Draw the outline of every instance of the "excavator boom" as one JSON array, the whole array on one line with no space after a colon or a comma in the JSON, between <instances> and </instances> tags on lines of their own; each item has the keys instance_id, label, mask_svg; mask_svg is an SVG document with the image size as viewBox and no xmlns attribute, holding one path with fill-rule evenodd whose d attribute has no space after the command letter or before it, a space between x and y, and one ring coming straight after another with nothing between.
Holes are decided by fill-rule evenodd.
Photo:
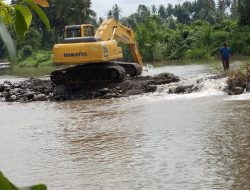
<instances>
[{"instance_id":1,"label":"excavator boom","mask_svg":"<svg viewBox=\"0 0 250 190\"><path fill-rule=\"evenodd\" d=\"M120 42L128 45L131 53L135 62L139 64L142 64L142 58L139 51L137 46L135 37L134 33L132 29L124 26L115 20L113 19L108 19L104 21L97 30L95 36L98 37L104 41L112 40L114 39L118 42Z\"/></svg>"}]
</instances>

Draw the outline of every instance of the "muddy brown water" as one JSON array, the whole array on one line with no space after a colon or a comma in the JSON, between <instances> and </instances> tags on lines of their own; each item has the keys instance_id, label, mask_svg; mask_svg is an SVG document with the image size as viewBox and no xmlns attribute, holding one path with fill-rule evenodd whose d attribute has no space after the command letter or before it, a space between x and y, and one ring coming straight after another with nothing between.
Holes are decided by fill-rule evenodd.
<instances>
[{"instance_id":1,"label":"muddy brown water","mask_svg":"<svg viewBox=\"0 0 250 190\"><path fill-rule=\"evenodd\" d=\"M182 95L170 95L166 93L168 85L163 85L154 93L109 100L94 100L55 102L10 103L0 102L0 170L16 184L22 186L39 183L47 184L49 190L73 190L120 189L124 190L137 189L166 189L170 190L219 189L235 189L244 190L250 188L250 95L228 96L220 90L226 81L219 80L206 82L201 90L195 93ZM151 69L147 74L154 74L162 72L169 72L181 76L186 82L209 74L209 65L202 65L184 65L159 67ZM5 75L2 68L0 80L22 80L9 72Z\"/></svg>"}]
</instances>

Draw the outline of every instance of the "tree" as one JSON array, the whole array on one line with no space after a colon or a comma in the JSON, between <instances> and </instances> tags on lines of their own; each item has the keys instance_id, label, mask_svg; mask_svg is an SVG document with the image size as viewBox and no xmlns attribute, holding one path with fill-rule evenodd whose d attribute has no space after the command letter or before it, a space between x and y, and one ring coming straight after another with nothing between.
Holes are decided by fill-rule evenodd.
<instances>
[{"instance_id":1,"label":"tree","mask_svg":"<svg viewBox=\"0 0 250 190\"><path fill-rule=\"evenodd\" d=\"M156 5L153 4L151 7L151 11L153 15L156 15L157 11L157 9Z\"/></svg>"},{"instance_id":2,"label":"tree","mask_svg":"<svg viewBox=\"0 0 250 190\"><path fill-rule=\"evenodd\" d=\"M122 11L116 3L112 8L112 14L114 19L119 20L120 16L120 14Z\"/></svg>"},{"instance_id":3,"label":"tree","mask_svg":"<svg viewBox=\"0 0 250 190\"><path fill-rule=\"evenodd\" d=\"M216 13L215 1L213 0L198 0L193 3L193 20L201 20L206 21L212 24L215 23L215 11Z\"/></svg>"},{"instance_id":4,"label":"tree","mask_svg":"<svg viewBox=\"0 0 250 190\"><path fill-rule=\"evenodd\" d=\"M120 14L122 11L116 3L112 8L112 9L108 11L107 16L107 18L113 18L117 20L121 20L120 19L121 14Z\"/></svg>"},{"instance_id":5,"label":"tree","mask_svg":"<svg viewBox=\"0 0 250 190\"><path fill-rule=\"evenodd\" d=\"M142 22L146 20L145 19L149 16L150 16L150 10L147 6L139 4L141 5L138 6L137 13L138 19L137 17L138 22Z\"/></svg>"},{"instance_id":6,"label":"tree","mask_svg":"<svg viewBox=\"0 0 250 190\"><path fill-rule=\"evenodd\" d=\"M54 3L57 14L57 18L63 18L63 19L68 25L75 24L80 24L86 22L86 20L90 17L95 17L96 15L96 13L90 8L91 6L91 1L89 0L69 0L65 1L59 0L55 0L55 2Z\"/></svg>"},{"instance_id":7,"label":"tree","mask_svg":"<svg viewBox=\"0 0 250 190\"><path fill-rule=\"evenodd\" d=\"M238 6L239 16L239 20L240 24L245 25L250 25L250 1L248 0L238 0Z\"/></svg>"},{"instance_id":8,"label":"tree","mask_svg":"<svg viewBox=\"0 0 250 190\"><path fill-rule=\"evenodd\" d=\"M165 5L160 5L158 10L158 14L162 20L165 20L167 17L166 10L164 6Z\"/></svg>"},{"instance_id":9,"label":"tree","mask_svg":"<svg viewBox=\"0 0 250 190\"><path fill-rule=\"evenodd\" d=\"M239 18L238 5L238 1L237 0L233 0L232 4L231 5L231 18L234 19L238 19Z\"/></svg>"},{"instance_id":10,"label":"tree","mask_svg":"<svg viewBox=\"0 0 250 190\"><path fill-rule=\"evenodd\" d=\"M109 10L107 14L107 18L112 18L113 16L112 10Z\"/></svg>"},{"instance_id":11,"label":"tree","mask_svg":"<svg viewBox=\"0 0 250 190\"><path fill-rule=\"evenodd\" d=\"M166 9L166 14L167 18L171 18L173 14L173 5L172 4L168 4L167 8Z\"/></svg>"},{"instance_id":12,"label":"tree","mask_svg":"<svg viewBox=\"0 0 250 190\"><path fill-rule=\"evenodd\" d=\"M173 14L177 19L178 22L183 23L190 23L191 19L191 4L190 2L186 2L181 5L179 4L175 6L173 10Z\"/></svg>"}]
</instances>

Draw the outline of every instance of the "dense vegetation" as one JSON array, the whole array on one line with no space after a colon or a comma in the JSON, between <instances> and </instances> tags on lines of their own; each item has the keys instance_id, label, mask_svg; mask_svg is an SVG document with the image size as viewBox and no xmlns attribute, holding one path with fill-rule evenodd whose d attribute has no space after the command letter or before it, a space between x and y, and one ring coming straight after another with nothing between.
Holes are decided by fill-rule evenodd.
<instances>
[{"instance_id":1,"label":"dense vegetation","mask_svg":"<svg viewBox=\"0 0 250 190\"><path fill-rule=\"evenodd\" d=\"M225 41L229 42L232 49L235 54L244 55L250 55L250 0L196 0L191 2L187 1L181 4L173 5L170 4L157 6L153 5L149 7L140 4L137 11L127 17L122 17L122 8L115 4L107 13L107 17L113 17L124 24L133 28L143 57L144 62L149 61L156 61L169 59L173 60L184 59L193 59L210 58L217 54L218 49ZM37 19L38 15L33 15L33 19L30 30L26 34L24 40L12 33L17 49L18 59L21 66L42 64L46 65L51 63L51 51L53 44L61 41L63 37L63 29L65 25L85 23L92 23L97 27L104 18L97 19L95 13L91 8L91 0L71 0L62 2L61 0L49 0L50 7L43 9L50 22L51 30L47 30L41 20ZM0 59L6 57L6 48L0 45ZM125 46L124 51L125 59L130 61L131 57L127 48ZM12 0L13 4L23 2L18 0Z\"/></svg>"}]
</instances>

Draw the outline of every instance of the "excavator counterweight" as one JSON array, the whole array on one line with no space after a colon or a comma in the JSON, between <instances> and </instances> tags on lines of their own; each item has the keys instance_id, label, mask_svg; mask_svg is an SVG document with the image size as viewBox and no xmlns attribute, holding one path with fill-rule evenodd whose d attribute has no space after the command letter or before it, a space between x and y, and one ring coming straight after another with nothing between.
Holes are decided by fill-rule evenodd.
<instances>
[{"instance_id":1,"label":"excavator counterweight","mask_svg":"<svg viewBox=\"0 0 250 190\"><path fill-rule=\"evenodd\" d=\"M137 46L133 31L131 29L124 26L113 19L106 19L100 26L94 35L94 27L89 24L66 26L64 34L65 37L62 44L55 44L53 48L53 62L57 65L67 65L72 66L65 69L56 70L51 73L51 79L54 84L58 85L62 84L89 83L113 83L122 81L128 74L130 77L141 75L142 71L142 59ZM126 63L117 61L123 58L122 49L117 45L120 42L128 45L134 60L134 63Z\"/></svg>"}]
</instances>

